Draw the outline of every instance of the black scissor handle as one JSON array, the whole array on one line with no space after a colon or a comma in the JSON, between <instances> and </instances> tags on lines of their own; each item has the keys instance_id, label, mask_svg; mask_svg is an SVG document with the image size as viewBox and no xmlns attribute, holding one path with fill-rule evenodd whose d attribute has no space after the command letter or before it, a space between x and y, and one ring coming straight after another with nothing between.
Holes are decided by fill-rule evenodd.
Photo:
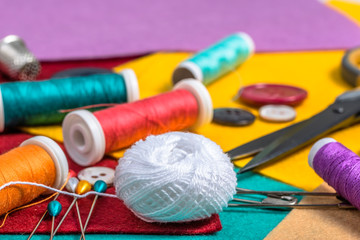
<instances>
[{"instance_id":1,"label":"black scissor handle","mask_svg":"<svg viewBox=\"0 0 360 240\"><path fill-rule=\"evenodd\" d=\"M336 98L336 103L347 102L354 102L355 105L355 103L360 101L360 89L356 89L356 90L347 91L340 95Z\"/></svg>"},{"instance_id":2,"label":"black scissor handle","mask_svg":"<svg viewBox=\"0 0 360 240\"><path fill-rule=\"evenodd\" d=\"M342 59L341 66L341 74L344 79L353 86L355 87L360 86L360 47L356 47L351 49L346 52Z\"/></svg>"}]
</instances>

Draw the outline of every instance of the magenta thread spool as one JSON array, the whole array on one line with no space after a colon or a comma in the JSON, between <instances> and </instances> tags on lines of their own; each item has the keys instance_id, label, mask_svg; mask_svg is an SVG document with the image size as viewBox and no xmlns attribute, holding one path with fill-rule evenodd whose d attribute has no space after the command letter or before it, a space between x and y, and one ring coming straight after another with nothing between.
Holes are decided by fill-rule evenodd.
<instances>
[{"instance_id":1,"label":"magenta thread spool","mask_svg":"<svg viewBox=\"0 0 360 240\"><path fill-rule=\"evenodd\" d=\"M336 190L337 193L348 201L359 210L360 208L360 157L340 143L331 138L323 138L315 143L311 149L308 158L309 164L321 178Z\"/></svg>"}]
</instances>

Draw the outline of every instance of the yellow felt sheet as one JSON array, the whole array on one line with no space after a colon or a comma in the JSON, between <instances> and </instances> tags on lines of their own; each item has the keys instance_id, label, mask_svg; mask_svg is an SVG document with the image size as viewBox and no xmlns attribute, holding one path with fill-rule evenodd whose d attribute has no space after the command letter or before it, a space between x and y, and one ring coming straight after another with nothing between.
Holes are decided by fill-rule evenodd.
<instances>
[{"instance_id":1,"label":"yellow felt sheet","mask_svg":"<svg viewBox=\"0 0 360 240\"><path fill-rule=\"evenodd\" d=\"M214 124L210 124L197 129L196 132L205 136L219 144L223 150L227 151L237 146L298 121L308 118L324 109L335 100L336 96L351 88L346 82L341 79L339 66L344 51L326 51L322 52L284 53L257 53L244 64L237 69L207 87L212 98L214 107L241 107L250 111L258 117L258 110L242 104L235 99L239 87L255 83L272 83L289 84L304 88L309 92L308 98L301 105L296 107L297 115L296 119L289 123L271 123L263 121L258 118L252 125L244 127L227 127ZM119 66L116 70L131 68L136 72L139 82L141 99L171 90L171 75L177 64L188 57L189 53L156 53ZM309 146L281 160L268 165L264 168L256 170L262 174L306 190L314 190L322 181L307 164L307 156L311 146ZM360 125L350 127L330 135L357 153L360 151L358 140L360 133ZM62 140L60 127L39 127L23 129L34 134L43 134L60 141ZM235 161L236 165L243 166L249 159ZM122 151L111 154L116 158L122 156Z\"/></svg>"},{"instance_id":2,"label":"yellow felt sheet","mask_svg":"<svg viewBox=\"0 0 360 240\"><path fill-rule=\"evenodd\" d=\"M328 7L330 7L336 11L340 12L342 14L347 17L351 20L356 23L360 26L360 2L351 1L331 0L326 3ZM359 43L360 45L360 41L359 39Z\"/></svg>"}]
</instances>

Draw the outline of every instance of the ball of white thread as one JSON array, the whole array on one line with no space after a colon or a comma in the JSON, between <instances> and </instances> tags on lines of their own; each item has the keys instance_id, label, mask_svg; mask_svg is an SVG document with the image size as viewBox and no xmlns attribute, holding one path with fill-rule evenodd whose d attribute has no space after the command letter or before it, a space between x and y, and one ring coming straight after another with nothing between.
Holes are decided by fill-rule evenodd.
<instances>
[{"instance_id":1,"label":"ball of white thread","mask_svg":"<svg viewBox=\"0 0 360 240\"><path fill-rule=\"evenodd\" d=\"M135 215L147 222L182 222L203 219L221 211L234 196L236 185L236 176L229 158L217 144L203 136L191 133L171 132L160 135L147 137L145 141L140 140L124 153L124 157L119 160L115 175L115 186L117 195Z\"/></svg>"}]
</instances>

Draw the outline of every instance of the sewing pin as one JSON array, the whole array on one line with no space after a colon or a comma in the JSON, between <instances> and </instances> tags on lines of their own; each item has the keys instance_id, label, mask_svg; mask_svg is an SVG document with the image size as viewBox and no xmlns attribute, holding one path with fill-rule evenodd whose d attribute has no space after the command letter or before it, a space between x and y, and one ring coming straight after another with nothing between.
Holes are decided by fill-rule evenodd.
<instances>
[{"instance_id":1,"label":"sewing pin","mask_svg":"<svg viewBox=\"0 0 360 240\"><path fill-rule=\"evenodd\" d=\"M48 204L48 205L47 209L49 213L50 216L52 216L52 222L51 227L50 240L54 239L53 238L54 225L55 217L59 215L62 209L62 207L60 203L58 201L54 200Z\"/></svg>"},{"instance_id":2,"label":"sewing pin","mask_svg":"<svg viewBox=\"0 0 360 240\"><path fill-rule=\"evenodd\" d=\"M66 189L70 192L75 192L77 186L79 182L79 180L75 177L71 177L68 181L66 185ZM65 219L72 207L73 203L69 206L69 207L64 215L60 221L53 234L54 236L61 225L62 223Z\"/></svg>"},{"instance_id":3,"label":"sewing pin","mask_svg":"<svg viewBox=\"0 0 360 240\"><path fill-rule=\"evenodd\" d=\"M87 192L91 190L91 184L89 182L85 180L81 180L78 185L76 189L76 193L81 195L86 193ZM75 204L78 216L80 226L81 230L81 234L83 238L83 240L85 240L85 237L83 225L81 219L80 210L79 212L78 202L76 201L75 200Z\"/></svg>"},{"instance_id":4,"label":"sewing pin","mask_svg":"<svg viewBox=\"0 0 360 240\"><path fill-rule=\"evenodd\" d=\"M88 181L84 180L82 180L79 182L77 178L70 178L67 187L67 189L78 194L84 194L89 191L91 190L91 185ZM67 216L70 211L74 205L75 204L77 211L79 222L82 234L83 239L85 240L84 232L83 227L81 220L80 212L78 206L77 201L77 197L74 197L74 199L67 210L63 217L56 228L53 234L53 236L54 236L64 220Z\"/></svg>"},{"instance_id":5,"label":"sewing pin","mask_svg":"<svg viewBox=\"0 0 360 240\"><path fill-rule=\"evenodd\" d=\"M33 230L27 239L28 240L30 240L36 231L43 220L48 212L47 208L46 210L42 216ZM54 198L55 201L59 195L58 193Z\"/></svg>"},{"instance_id":6,"label":"sewing pin","mask_svg":"<svg viewBox=\"0 0 360 240\"><path fill-rule=\"evenodd\" d=\"M27 239L28 240L30 240L34 234L45 217L48 212L47 208L46 210L42 216L33 230ZM78 182L80 182L76 179L78 178L71 178L67 181L66 187L68 190L69 191L70 186L75 184L74 190L76 187ZM70 170L69 174L71 175L69 176L74 176L75 174L76 173L72 170ZM54 198L53 200L56 200L58 198L59 194L60 193L57 193ZM76 180L76 183L72 183L74 182L74 179Z\"/></svg>"},{"instance_id":7,"label":"sewing pin","mask_svg":"<svg viewBox=\"0 0 360 240\"><path fill-rule=\"evenodd\" d=\"M94 191L95 191L99 193L103 193L105 192L107 188L107 184L102 180L97 180L94 185L93 187ZM86 221L84 227L84 233L86 229L89 221L91 217L94 207L99 196L100 195L95 195L95 197L92 204ZM80 240L82 239L82 235L80 238Z\"/></svg>"}]
</instances>

